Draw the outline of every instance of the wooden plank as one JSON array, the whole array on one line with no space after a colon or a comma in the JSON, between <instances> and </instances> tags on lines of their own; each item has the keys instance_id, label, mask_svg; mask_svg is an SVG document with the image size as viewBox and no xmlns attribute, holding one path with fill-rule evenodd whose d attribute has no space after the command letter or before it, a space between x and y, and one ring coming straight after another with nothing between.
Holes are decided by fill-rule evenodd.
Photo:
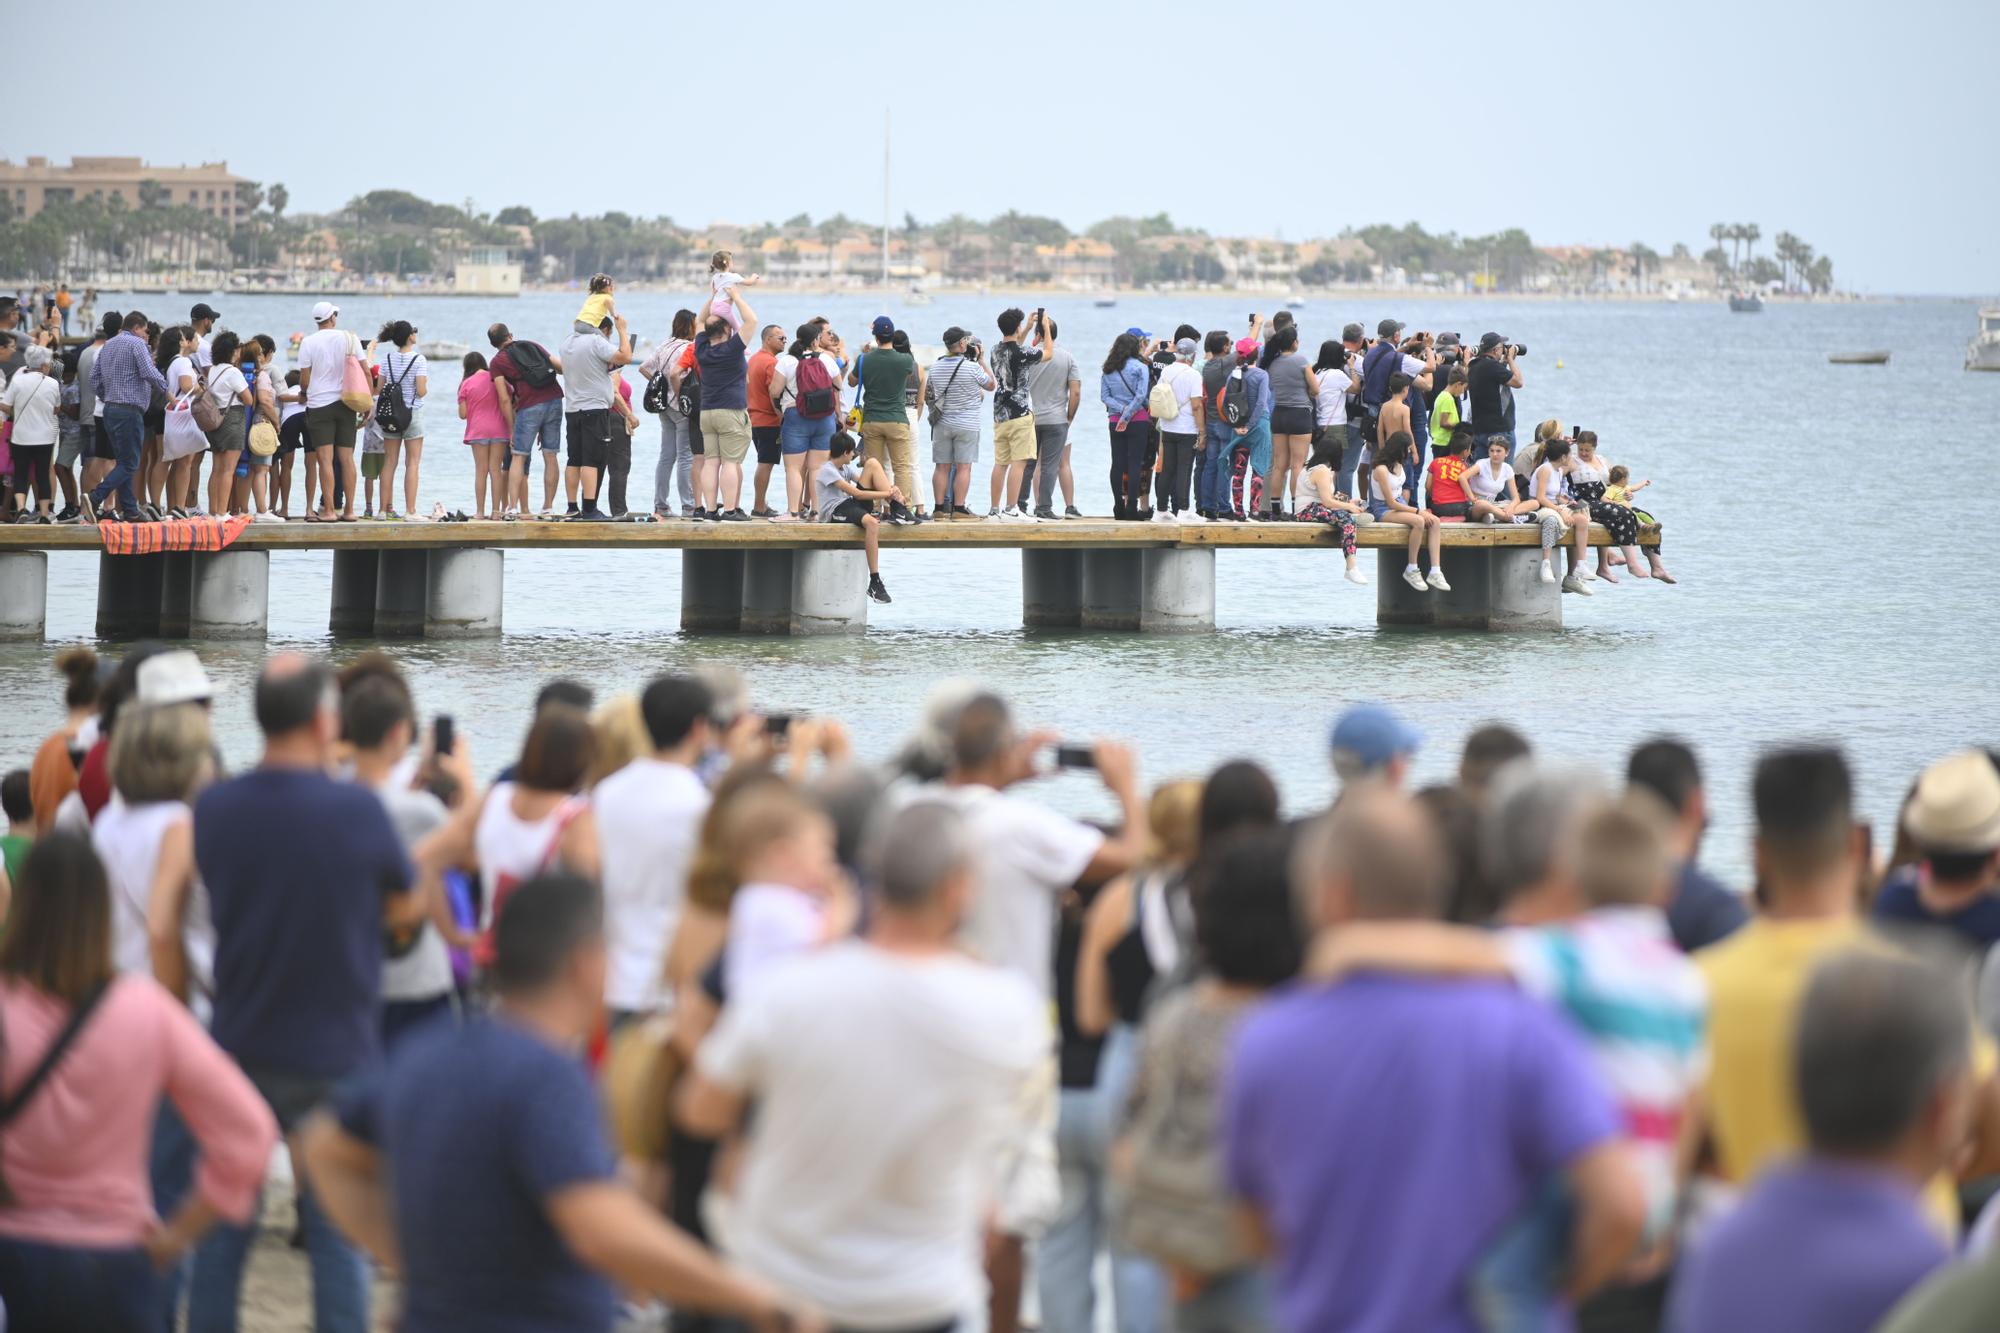
<instances>
[{"instance_id":1,"label":"wooden plank","mask_svg":"<svg viewBox=\"0 0 2000 1333\"><path fill-rule=\"evenodd\" d=\"M252 525L236 540L231 549L269 550L491 547L503 549L789 549L858 546L859 530L843 524L699 523L678 520L651 524L538 522L388 523ZM883 546L922 549L1116 548L1339 549L1336 533L1323 525L1298 523L1226 523L1188 526L1088 519L1030 524L975 520L939 521L911 527L882 527ZM99 550L100 542L89 526L0 525L0 550ZM1535 525L1447 524L1443 527L1443 544L1452 547L1533 547L1539 543ZM1358 530L1358 544L1364 548L1395 548L1407 543L1406 529L1378 523ZM1609 546L1609 532L1594 524L1589 533L1592 546ZM1641 543L1658 544L1659 527L1643 526Z\"/></svg>"}]
</instances>

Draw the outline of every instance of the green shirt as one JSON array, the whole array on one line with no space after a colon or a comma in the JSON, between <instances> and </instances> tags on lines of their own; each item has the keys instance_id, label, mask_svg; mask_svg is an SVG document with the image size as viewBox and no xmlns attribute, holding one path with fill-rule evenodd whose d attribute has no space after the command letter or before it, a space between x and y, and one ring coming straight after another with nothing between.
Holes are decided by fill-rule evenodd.
<instances>
[{"instance_id":1,"label":"green shirt","mask_svg":"<svg viewBox=\"0 0 2000 1333\"><path fill-rule=\"evenodd\" d=\"M1431 437L1434 448L1447 444L1462 419L1456 399L1448 392L1439 395L1433 407L1430 422Z\"/></svg>"},{"instance_id":2,"label":"green shirt","mask_svg":"<svg viewBox=\"0 0 2000 1333\"><path fill-rule=\"evenodd\" d=\"M879 346L868 348L863 355L859 372L864 422L895 422L907 424L910 420L905 397L906 385L915 368L914 356Z\"/></svg>"},{"instance_id":3,"label":"green shirt","mask_svg":"<svg viewBox=\"0 0 2000 1333\"><path fill-rule=\"evenodd\" d=\"M18 885L21 866L33 841L29 835L0 835L0 864L3 864L10 884Z\"/></svg>"}]
</instances>

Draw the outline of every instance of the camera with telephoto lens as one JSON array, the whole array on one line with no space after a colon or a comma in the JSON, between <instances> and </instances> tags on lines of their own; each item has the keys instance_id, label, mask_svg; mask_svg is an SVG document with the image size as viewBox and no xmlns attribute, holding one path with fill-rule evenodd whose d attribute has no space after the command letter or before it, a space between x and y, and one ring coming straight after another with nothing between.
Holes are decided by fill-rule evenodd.
<instances>
[{"instance_id":1,"label":"camera with telephoto lens","mask_svg":"<svg viewBox=\"0 0 2000 1333\"><path fill-rule=\"evenodd\" d=\"M977 340L969 339L964 344L963 356L969 359L977 360L981 354L982 346Z\"/></svg>"},{"instance_id":2,"label":"camera with telephoto lens","mask_svg":"<svg viewBox=\"0 0 2000 1333\"><path fill-rule=\"evenodd\" d=\"M1528 350L1525 345L1516 343L1511 346L1512 355L1516 358L1525 358L1528 354Z\"/></svg>"}]
</instances>

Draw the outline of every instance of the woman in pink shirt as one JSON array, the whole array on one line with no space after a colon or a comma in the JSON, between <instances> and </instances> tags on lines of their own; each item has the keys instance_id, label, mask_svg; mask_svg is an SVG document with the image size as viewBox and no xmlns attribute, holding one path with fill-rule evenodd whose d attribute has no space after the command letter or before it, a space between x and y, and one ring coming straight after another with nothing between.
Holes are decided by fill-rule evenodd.
<instances>
[{"instance_id":1,"label":"woman in pink shirt","mask_svg":"<svg viewBox=\"0 0 2000 1333\"><path fill-rule=\"evenodd\" d=\"M465 423L464 441L472 450L474 463L476 519L487 519L487 486L492 485L495 504L493 517L511 517L507 509L502 470L512 435L504 418L494 384L484 356L474 350L463 357L463 378L458 393L458 415Z\"/></svg>"},{"instance_id":2,"label":"woman in pink shirt","mask_svg":"<svg viewBox=\"0 0 2000 1333\"><path fill-rule=\"evenodd\" d=\"M250 1083L180 1004L147 975L115 973L111 949L111 907L106 874L88 840L58 832L37 841L24 862L0 956L0 1295L11 1330L70 1328L137 1333L160 1325L159 1273L177 1262L216 1220L248 1221L276 1135L275 1120ZM193 1189L169 1220L156 1216L147 1177L155 1108L169 1097L200 1147ZM80 1011L72 1039L51 1064L46 1058Z\"/></svg>"}]
</instances>

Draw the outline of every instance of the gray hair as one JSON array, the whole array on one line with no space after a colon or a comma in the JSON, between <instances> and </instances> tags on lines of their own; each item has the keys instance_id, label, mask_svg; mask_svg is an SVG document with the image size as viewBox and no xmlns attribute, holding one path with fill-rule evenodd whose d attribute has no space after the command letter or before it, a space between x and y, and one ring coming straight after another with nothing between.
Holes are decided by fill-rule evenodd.
<instances>
[{"instance_id":1,"label":"gray hair","mask_svg":"<svg viewBox=\"0 0 2000 1333\"><path fill-rule=\"evenodd\" d=\"M1483 858L1486 875L1503 905L1525 889L1546 879L1557 864L1559 852L1583 815L1598 807L1603 798L1603 783L1594 771L1582 768L1539 768L1524 760L1506 765L1495 777L1482 830Z\"/></svg>"},{"instance_id":2,"label":"gray hair","mask_svg":"<svg viewBox=\"0 0 2000 1333\"><path fill-rule=\"evenodd\" d=\"M37 345L29 345L24 351L24 368L38 372L45 371L53 358L49 348Z\"/></svg>"},{"instance_id":3,"label":"gray hair","mask_svg":"<svg viewBox=\"0 0 2000 1333\"><path fill-rule=\"evenodd\" d=\"M1871 1156L1892 1148L1917 1120L1937 1090L1970 1066L1969 1014L1949 975L1915 961L1875 951L1856 949L1833 955L1815 969L1802 1004L1793 1052L1800 1106L1810 1142L1816 1150L1837 1155Z\"/></svg>"},{"instance_id":4,"label":"gray hair","mask_svg":"<svg viewBox=\"0 0 2000 1333\"><path fill-rule=\"evenodd\" d=\"M948 879L971 863L973 850L970 830L959 810L939 799L918 799L887 820L876 839L870 860L883 905L902 910L920 909L932 903Z\"/></svg>"}]
</instances>

